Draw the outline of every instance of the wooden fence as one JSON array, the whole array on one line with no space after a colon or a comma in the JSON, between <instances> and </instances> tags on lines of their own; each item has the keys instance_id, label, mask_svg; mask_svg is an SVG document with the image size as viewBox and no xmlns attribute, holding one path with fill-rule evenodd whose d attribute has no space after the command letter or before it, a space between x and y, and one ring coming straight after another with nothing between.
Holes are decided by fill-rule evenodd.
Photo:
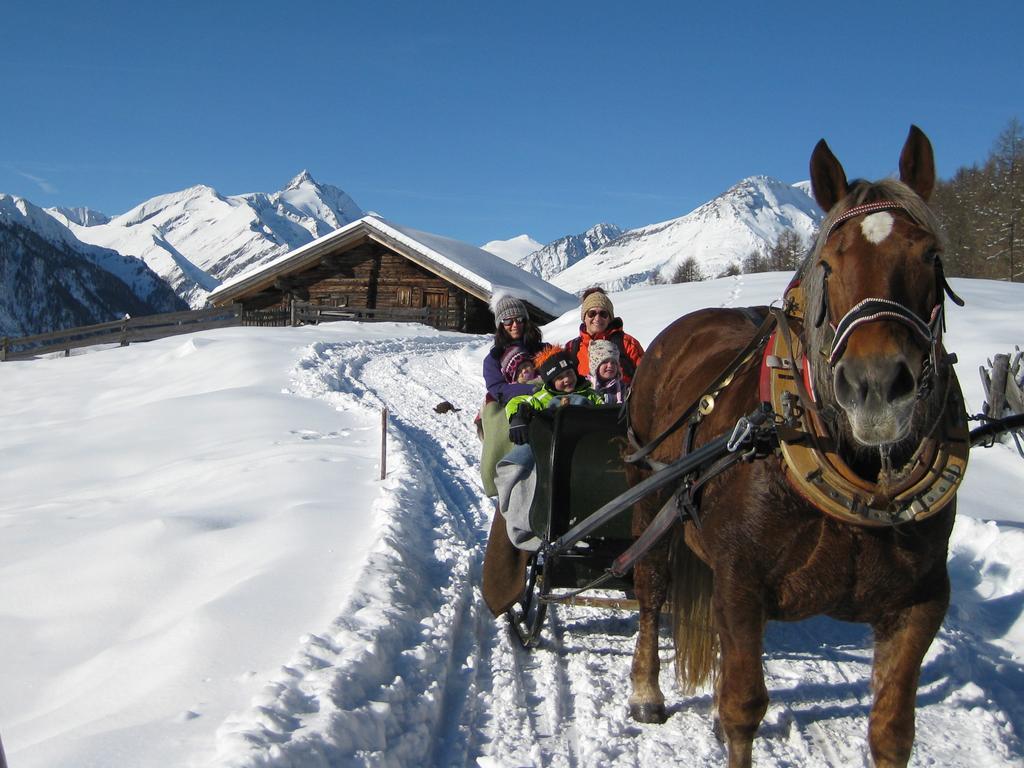
<instances>
[{"instance_id":1,"label":"wooden fence","mask_svg":"<svg viewBox=\"0 0 1024 768\"><path fill-rule=\"evenodd\" d=\"M236 326L292 326L340 320L418 322L434 325L443 318L443 311L431 308L401 308L375 309L317 305L294 301L288 309L243 310L240 304L217 308L133 317L127 316L120 320L16 338L4 337L0 340L0 361L28 359L61 351L68 357L72 349L108 344L127 346L133 342L149 341L181 334L216 328Z\"/></svg>"},{"instance_id":2,"label":"wooden fence","mask_svg":"<svg viewBox=\"0 0 1024 768\"><path fill-rule=\"evenodd\" d=\"M240 304L227 307L132 317L128 316L120 320L16 338L3 337L0 341L0 361L25 359L56 352L64 352L66 357L73 349L105 344L118 344L125 347L132 342L149 341L176 335L208 329L242 325Z\"/></svg>"},{"instance_id":3,"label":"wooden fence","mask_svg":"<svg viewBox=\"0 0 1024 768\"><path fill-rule=\"evenodd\" d=\"M314 324L339 320L354 320L370 322L418 322L433 325L443 318L444 310L426 307L418 308L371 308L319 305L296 301L291 303L291 325Z\"/></svg>"}]
</instances>

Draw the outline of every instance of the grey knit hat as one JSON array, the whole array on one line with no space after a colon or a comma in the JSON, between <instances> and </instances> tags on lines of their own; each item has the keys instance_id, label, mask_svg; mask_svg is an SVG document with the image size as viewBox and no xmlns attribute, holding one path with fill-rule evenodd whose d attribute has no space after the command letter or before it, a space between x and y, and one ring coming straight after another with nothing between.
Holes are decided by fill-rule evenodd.
<instances>
[{"instance_id":1,"label":"grey knit hat","mask_svg":"<svg viewBox=\"0 0 1024 768\"><path fill-rule=\"evenodd\" d=\"M496 322L496 326L500 326L504 320L509 320L513 318L528 318L528 311L525 303L521 300L515 297L507 295L503 295L494 302L492 306Z\"/></svg>"}]
</instances>

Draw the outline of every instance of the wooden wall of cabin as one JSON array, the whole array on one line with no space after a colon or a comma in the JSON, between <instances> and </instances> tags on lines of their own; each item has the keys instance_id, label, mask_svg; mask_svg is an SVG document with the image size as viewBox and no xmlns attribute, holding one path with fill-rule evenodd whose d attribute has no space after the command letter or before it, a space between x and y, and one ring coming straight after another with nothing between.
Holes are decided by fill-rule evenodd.
<instances>
[{"instance_id":1,"label":"wooden wall of cabin","mask_svg":"<svg viewBox=\"0 0 1024 768\"><path fill-rule=\"evenodd\" d=\"M429 323L436 327L474 333L493 332L493 321L487 304L384 246L369 241L343 253L327 255L318 265L300 273L283 276L271 292L244 301L247 308L287 310L292 298L320 305L378 309L431 307L434 311Z\"/></svg>"}]
</instances>

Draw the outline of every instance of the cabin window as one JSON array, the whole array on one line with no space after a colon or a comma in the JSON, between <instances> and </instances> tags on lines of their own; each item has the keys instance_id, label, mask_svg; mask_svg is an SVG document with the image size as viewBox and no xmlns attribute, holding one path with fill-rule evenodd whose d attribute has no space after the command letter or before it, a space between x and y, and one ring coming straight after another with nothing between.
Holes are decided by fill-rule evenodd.
<instances>
[{"instance_id":1,"label":"cabin window","mask_svg":"<svg viewBox=\"0 0 1024 768\"><path fill-rule=\"evenodd\" d=\"M412 307L412 288L407 286L399 286L397 289L396 304L400 307Z\"/></svg>"},{"instance_id":2,"label":"cabin window","mask_svg":"<svg viewBox=\"0 0 1024 768\"><path fill-rule=\"evenodd\" d=\"M424 294L424 306L434 309L442 309L447 307L448 301L448 293L444 290L427 290Z\"/></svg>"},{"instance_id":3,"label":"cabin window","mask_svg":"<svg viewBox=\"0 0 1024 768\"><path fill-rule=\"evenodd\" d=\"M316 302L319 306L338 307L347 307L349 302L349 298L347 294L324 294L317 297Z\"/></svg>"}]
</instances>

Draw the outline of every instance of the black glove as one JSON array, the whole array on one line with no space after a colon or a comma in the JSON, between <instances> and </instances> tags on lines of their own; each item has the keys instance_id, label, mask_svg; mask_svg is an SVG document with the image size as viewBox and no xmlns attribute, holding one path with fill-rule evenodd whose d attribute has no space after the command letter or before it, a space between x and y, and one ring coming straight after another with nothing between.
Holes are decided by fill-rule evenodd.
<instances>
[{"instance_id":1,"label":"black glove","mask_svg":"<svg viewBox=\"0 0 1024 768\"><path fill-rule=\"evenodd\" d=\"M527 404L523 403L519 407L514 415L510 418L509 425L509 437L512 442L517 445L522 445L528 443L529 426L529 422L533 414L533 409Z\"/></svg>"}]
</instances>

